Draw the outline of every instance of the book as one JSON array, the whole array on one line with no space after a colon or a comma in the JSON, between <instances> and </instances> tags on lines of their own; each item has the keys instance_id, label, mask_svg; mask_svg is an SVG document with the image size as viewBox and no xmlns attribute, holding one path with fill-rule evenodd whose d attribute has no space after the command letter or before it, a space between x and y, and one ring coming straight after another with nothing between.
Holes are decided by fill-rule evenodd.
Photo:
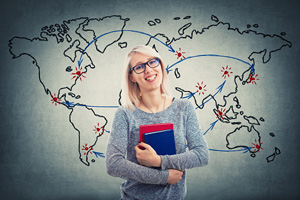
<instances>
[{"instance_id":1,"label":"book","mask_svg":"<svg viewBox=\"0 0 300 200\"><path fill-rule=\"evenodd\" d=\"M172 155L176 154L176 149L175 144L174 133L173 129L167 129L169 130L164 130L146 133L144 135L144 139L146 144L150 145L156 152L159 155Z\"/></svg>"},{"instance_id":2,"label":"book","mask_svg":"<svg viewBox=\"0 0 300 200\"><path fill-rule=\"evenodd\" d=\"M144 139L144 134L146 133L158 131L172 129L173 131L173 124L171 123L162 123L158 124L153 124L141 125L139 126L140 142L145 142Z\"/></svg>"}]
</instances>

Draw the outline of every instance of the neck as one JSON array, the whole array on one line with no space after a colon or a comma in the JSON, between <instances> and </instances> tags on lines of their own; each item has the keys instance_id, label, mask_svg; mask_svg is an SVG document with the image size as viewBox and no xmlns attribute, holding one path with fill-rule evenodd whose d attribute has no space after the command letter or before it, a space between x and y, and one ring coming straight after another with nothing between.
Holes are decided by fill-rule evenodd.
<instances>
[{"instance_id":1,"label":"neck","mask_svg":"<svg viewBox=\"0 0 300 200\"><path fill-rule=\"evenodd\" d=\"M161 92L160 89L159 90L155 90L150 92L144 93L141 94L141 100L143 105L146 109L151 111L152 112L159 112L163 110L164 108L164 97L163 97Z\"/></svg>"}]
</instances>

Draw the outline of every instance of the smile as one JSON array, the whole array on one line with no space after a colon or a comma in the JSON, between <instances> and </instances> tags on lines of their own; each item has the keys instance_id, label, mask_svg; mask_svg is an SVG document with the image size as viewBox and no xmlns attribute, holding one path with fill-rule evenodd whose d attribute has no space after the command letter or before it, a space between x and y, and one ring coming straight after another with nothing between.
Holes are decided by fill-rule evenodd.
<instances>
[{"instance_id":1,"label":"smile","mask_svg":"<svg viewBox=\"0 0 300 200\"><path fill-rule=\"evenodd\" d=\"M153 81L157 76L158 75L152 75L154 76L147 77L145 80L149 81Z\"/></svg>"}]
</instances>

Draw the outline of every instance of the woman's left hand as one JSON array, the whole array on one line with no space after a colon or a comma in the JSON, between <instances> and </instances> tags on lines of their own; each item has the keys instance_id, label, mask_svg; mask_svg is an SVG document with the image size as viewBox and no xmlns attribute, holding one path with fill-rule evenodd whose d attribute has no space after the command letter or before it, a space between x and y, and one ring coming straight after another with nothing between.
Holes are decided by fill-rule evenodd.
<instances>
[{"instance_id":1,"label":"woman's left hand","mask_svg":"<svg viewBox=\"0 0 300 200\"><path fill-rule=\"evenodd\" d=\"M161 158L151 146L147 144L142 142L143 143L139 143L139 145L135 146L136 155L138 162L142 165L149 167L160 167L161 165ZM140 149L141 146L142 148L143 146L144 150Z\"/></svg>"}]
</instances>

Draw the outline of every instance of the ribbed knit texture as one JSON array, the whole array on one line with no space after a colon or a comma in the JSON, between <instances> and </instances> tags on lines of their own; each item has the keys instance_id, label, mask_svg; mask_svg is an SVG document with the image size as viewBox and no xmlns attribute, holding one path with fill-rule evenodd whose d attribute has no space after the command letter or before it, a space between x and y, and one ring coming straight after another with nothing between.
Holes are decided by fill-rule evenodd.
<instances>
[{"instance_id":1,"label":"ribbed knit texture","mask_svg":"<svg viewBox=\"0 0 300 200\"><path fill-rule=\"evenodd\" d=\"M126 180L121 186L121 199L148 199L177 200L184 199L186 192L186 169L208 165L209 156L207 144L201 131L194 107L188 100L174 99L171 105L163 111L156 113L147 113L137 108L133 111L129 111L122 107L118 108L115 114L111 133L107 147L106 154L106 166L108 174L112 176L119 177ZM170 155L161 156L161 169L153 168L142 166L138 163L134 147L139 143L139 126L147 124L156 124L159 123L173 123L174 127L175 142L176 148L176 155ZM167 184L169 174L167 169L174 169L185 170L181 180L176 185ZM189 150L187 151L187 145Z\"/></svg>"}]
</instances>

